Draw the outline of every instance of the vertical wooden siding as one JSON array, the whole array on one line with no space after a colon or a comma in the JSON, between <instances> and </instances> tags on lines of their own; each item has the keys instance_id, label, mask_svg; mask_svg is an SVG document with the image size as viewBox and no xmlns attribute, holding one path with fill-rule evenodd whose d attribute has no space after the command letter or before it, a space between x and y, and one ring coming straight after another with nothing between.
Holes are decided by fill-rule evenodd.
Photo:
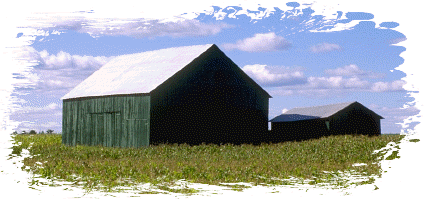
<instances>
[{"instance_id":1,"label":"vertical wooden siding","mask_svg":"<svg viewBox=\"0 0 425 199\"><path fill-rule=\"evenodd\" d=\"M62 139L63 143L71 146L80 145L99 145L111 147L132 147L149 146L150 96L111 96L109 97L103 97L64 101L63 106L63 134Z\"/></svg>"}]
</instances>

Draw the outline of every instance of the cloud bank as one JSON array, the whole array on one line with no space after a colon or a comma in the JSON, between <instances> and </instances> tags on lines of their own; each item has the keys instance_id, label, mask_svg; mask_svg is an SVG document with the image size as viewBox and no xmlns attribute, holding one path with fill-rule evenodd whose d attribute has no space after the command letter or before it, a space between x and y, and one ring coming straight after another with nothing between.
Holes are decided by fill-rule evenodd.
<instances>
[{"instance_id":1,"label":"cloud bank","mask_svg":"<svg viewBox=\"0 0 425 199\"><path fill-rule=\"evenodd\" d=\"M371 90L371 91L376 92L380 92L395 91L399 91L403 90L403 85L407 84L406 83L405 81L401 80L395 80L397 81L387 82L377 82L372 85Z\"/></svg>"},{"instance_id":2,"label":"cloud bank","mask_svg":"<svg viewBox=\"0 0 425 199\"><path fill-rule=\"evenodd\" d=\"M303 71L298 70L285 72L283 73L274 73L267 68L266 69L266 65L262 65L257 64L253 65L246 65L241 69L257 82L261 85L266 87L273 86L291 85L298 84L302 84L306 82L306 79L303 73Z\"/></svg>"},{"instance_id":3,"label":"cloud bank","mask_svg":"<svg viewBox=\"0 0 425 199\"><path fill-rule=\"evenodd\" d=\"M52 17L44 20L48 27L55 27L55 30L73 30L82 33L87 33L94 37L98 37L103 35L116 36L122 35L137 38L144 38L146 37L151 38L164 36L179 37L193 37L215 35L224 29L234 27L223 22L211 23L203 23L193 19L183 19L172 21L140 19L123 20L121 19L110 19L106 21L98 19L94 20L93 19L79 18L63 19L59 17ZM44 28L46 31L52 28Z\"/></svg>"},{"instance_id":4,"label":"cloud bank","mask_svg":"<svg viewBox=\"0 0 425 199\"><path fill-rule=\"evenodd\" d=\"M62 110L60 98L106 63L114 57L109 57L97 56L99 57L72 55L66 52L61 51L55 55L51 54L44 50L40 52L31 47L22 47L17 55L19 59L35 64L30 71L14 74L14 78L20 80L27 80L16 84L13 94L16 95L12 100L14 104L10 118L10 119L23 122L19 126L19 130L29 130L34 129L38 131L50 128L60 132L61 126L61 122ZM22 99L21 95L35 99L41 99L46 105L42 106L35 104L29 104L26 100ZM22 121L22 115L25 115L25 121Z\"/></svg>"},{"instance_id":5,"label":"cloud bank","mask_svg":"<svg viewBox=\"0 0 425 199\"><path fill-rule=\"evenodd\" d=\"M269 87L271 95L278 95L282 96L295 95L319 96L326 97L336 93L351 92L391 92L404 91L403 86L407 83L402 80L398 80L387 82L380 81L376 82L372 82L370 79L385 77L385 74L362 70L357 65L350 65L334 69L330 69L323 71L327 76L317 77L306 77L303 71L303 68L294 68L290 70L283 67L272 67L260 64L255 64L253 65L246 65L241 69L259 84L264 87Z\"/></svg>"},{"instance_id":6,"label":"cloud bank","mask_svg":"<svg viewBox=\"0 0 425 199\"><path fill-rule=\"evenodd\" d=\"M354 76L362 78L381 78L385 77L385 74L381 73L377 73L370 71L365 71L359 68L357 65L352 64L346 66L334 69L328 69L323 72L327 75L340 76Z\"/></svg>"},{"instance_id":7,"label":"cloud bank","mask_svg":"<svg viewBox=\"0 0 425 199\"><path fill-rule=\"evenodd\" d=\"M43 94L48 94L63 95L105 64L114 57L97 56L99 57L87 56L71 55L68 53L61 51L56 55L50 55L46 50L39 52L30 46L22 48L19 56L20 58L36 64L31 72L27 74L17 74L16 78L25 78L34 84L34 91Z\"/></svg>"},{"instance_id":8,"label":"cloud bank","mask_svg":"<svg viewBox=\"0 0 425 199\"><path fill-rule=\"evenodd\" d=\"M357 77L345 78L341 76L335 76L333 77L308 77L306 84L283 86L272 89L270 92L271 95L285 96L292 95L301 95L313 97L328 97L335 96L339 94L343 94L347 92L395 92L404 91L403 86L407 83L401 80L397 80L389 82L375 82L375 83L360 79Z\"/></svg>"},{"instance_id":9,"label":"cloud bank","mask_svg":"<svg viewBox=\"0 0 425 199\"><path fill-rule=\"evenodd\" d=\"M235 49L248 52L263 52L280 51L289 49L292 45L289 41L286 40L282 37L277 35L273 32L269 33L261 34L256 34L252 37L237 41L235 44L227 43L228 44L223 44L223 48L227 49L228 50L233 50Z\"/></svg>"}]
</instances>

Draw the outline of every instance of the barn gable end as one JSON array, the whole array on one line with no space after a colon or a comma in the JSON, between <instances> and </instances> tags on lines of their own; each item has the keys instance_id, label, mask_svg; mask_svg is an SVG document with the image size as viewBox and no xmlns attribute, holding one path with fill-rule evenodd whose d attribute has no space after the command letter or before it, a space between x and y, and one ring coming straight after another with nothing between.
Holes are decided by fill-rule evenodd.
<instances>
[{"instance_id":1,"label":"barn gable end","mask_svg":"<svg viewBox=\"0 0 425 199\"><path fill-rule=\"evenodd\" d=\"M175 142L180 143L185 142L196 144L203 143L231 143L254 142L261 140L259 136L267 132L268 100L271 96L250 78L217 47L214 46L208 50L171 78L166 81L151 92L152 100L152 130L151 134L153 142Z\"/></svg>"}]
</instances>

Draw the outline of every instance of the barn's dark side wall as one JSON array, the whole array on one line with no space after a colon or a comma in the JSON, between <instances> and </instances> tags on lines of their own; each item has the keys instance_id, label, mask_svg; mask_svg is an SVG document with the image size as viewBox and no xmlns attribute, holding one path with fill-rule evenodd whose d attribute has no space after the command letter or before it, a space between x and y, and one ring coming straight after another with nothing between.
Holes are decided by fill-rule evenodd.
<instances>
[{"instance_id":1,"label":"barn's dark side wall","mask_svg":"<svg viewBox=\"0 0 425 199\"><path fill-rule=\"evenodd\" d=\"M187 143L191 144L210 143L242 143L257 142L261 141L263 133L267 132L268 124L268 94L260 91L256 87L252 82L246 80L246 74L242 73L238 67L220 51L211 51L204 54L201 58L197 59L184 69L165 82L151 93L152 100L151 115L151 143L161 143L165 142L174 143Z\"/></svg>"}]
</instances>

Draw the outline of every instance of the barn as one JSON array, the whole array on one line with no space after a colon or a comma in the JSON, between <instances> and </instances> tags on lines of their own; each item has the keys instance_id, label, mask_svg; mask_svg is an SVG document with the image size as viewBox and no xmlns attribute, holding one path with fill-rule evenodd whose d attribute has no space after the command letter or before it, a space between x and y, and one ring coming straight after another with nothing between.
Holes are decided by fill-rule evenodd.
<instances>
[{"instance_id":1,"label":"barn","mask_svg":"<svg viewBox=\"0 0 425 199\"><path fill-rule=\"evenodd\" d=\"M271 124L271 140L275 141L302 140L321 137L329 135L346 134L381 135L380 120L384 118L364 106L358 102L354 102L341 103L322 106L295 108L288 111L270 120Z\"/></svg>"},{"instance_id":2,"label":"barn","mask_svg":"<svg viewBox=\"0 0 425 199\"><path fill-rule=\"evenodd\" d=\"M114 147L139 147L162 143L185 143L189 144L212 143L249 143L257 141L268 129L268 108L270 95L246 74L214 44L177 47L120 56L116 57L106 64L61 98L63 103L62 142L67 145L98 145Z\"/></svg>"}]
</instances>

